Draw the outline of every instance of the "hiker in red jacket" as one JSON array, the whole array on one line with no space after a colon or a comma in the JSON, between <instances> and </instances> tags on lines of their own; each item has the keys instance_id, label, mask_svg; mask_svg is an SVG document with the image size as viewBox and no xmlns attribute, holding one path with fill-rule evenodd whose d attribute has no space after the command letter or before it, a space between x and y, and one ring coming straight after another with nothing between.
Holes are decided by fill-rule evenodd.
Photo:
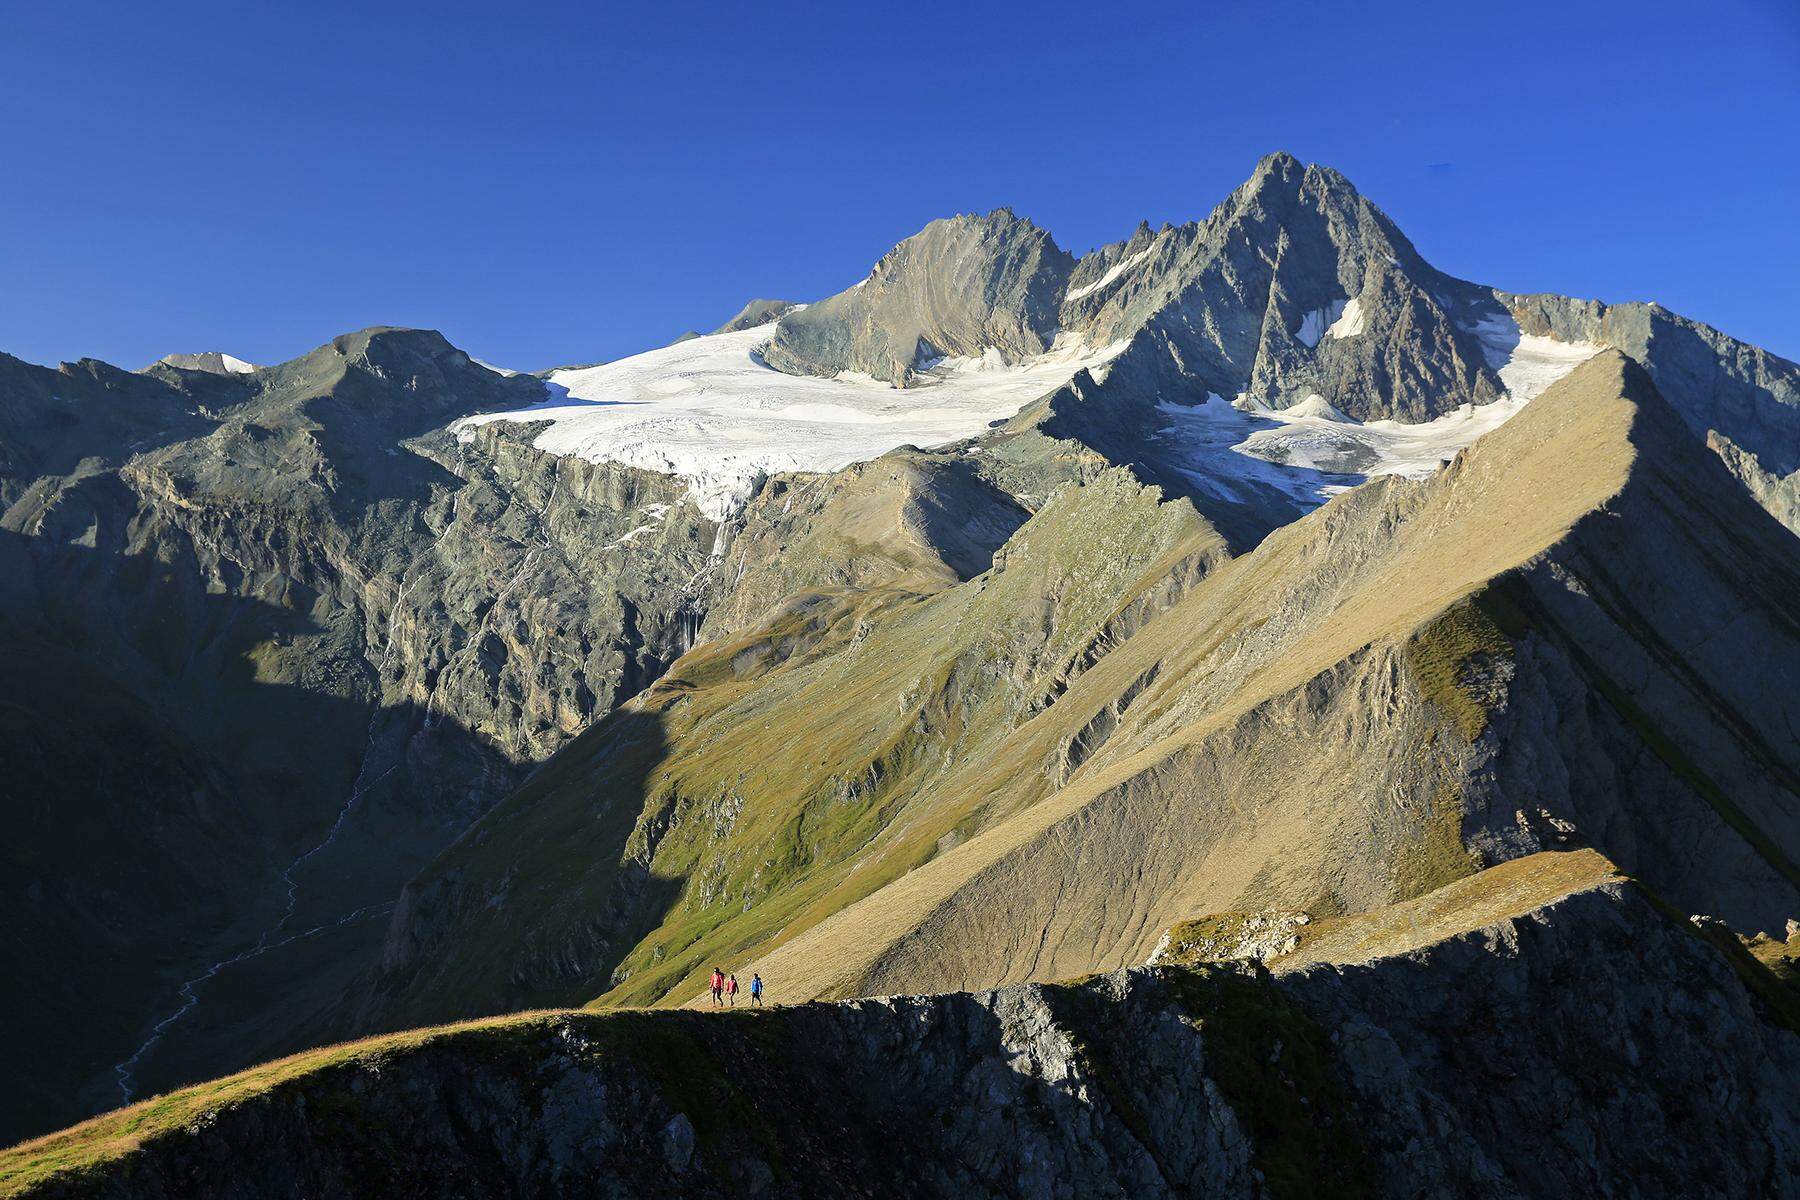
<instances>
[{"instance_id":1,"label":"hiker in red jacket","mask_svg":"<svg viewBox=\"0 0 1800 1200\"><path fill-rule=\"evenodd\" d=\"M725 984L725 977L721 968L715 966L710 978L710 986L712 1001L715 1006L721 1004L721 997Z\"/></svg>"},{"instance_id":2,"label":"hiker in red jacket","mask_svg":"<svg viewBox=\"0 0 1800 1200\"><path fill-rule=\"evenodd\" d=\"M728 977L725 987L725 991L728 1001L731 1006L735 1006L735 999L738 989L738 983L734 973Z\"/></svg>"}]
</instances>

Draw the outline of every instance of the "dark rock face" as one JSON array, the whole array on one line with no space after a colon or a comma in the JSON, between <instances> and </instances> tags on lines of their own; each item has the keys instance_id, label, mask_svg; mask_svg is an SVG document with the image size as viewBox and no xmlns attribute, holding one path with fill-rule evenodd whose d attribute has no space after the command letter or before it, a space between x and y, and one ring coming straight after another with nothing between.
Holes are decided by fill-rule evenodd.
<instances>
[{"instance_id":1,"label":"dark rock face","mask_svg":"<svg viewBox=\"0 0 1800 1200\"><path fill-rule=\"evenodd\" d=\"M1479 288L1447 277L1424 261L1392 222L1336 172L1279 154L1262 159L1252 176L1203 223L1139 232L1122 246L1101 252L1114 265L1090 283L1072 288L1062 308L1062 322L1097 346L1135 335L1134 349L1167 399L1201 400L1210 392L1230 398L1246 391L1276 408L1288 407L1316 391L1355 419L1425 420L1467 403L1486 403L1504 391L1473 331L1476 312L1493 307ZM1338 324L1351 301L1358 319Z\"/></svg>"},{"instance_id":2,"label":"dark rock face","mask_svg":"<svg viewBox=\"0 0 1800 1200\"><path fill-rule=\"evenodd\" d=\"M1359 1104L1359 1125L1391 1194L1556 1196L1598 1194L1628 1179L1639 1195L1787 1195L1800 1185L1800 1091L1793 1083L1800 1036L1744 990L1733 966L1689 929L1661 916L1631 884L1611 884L1482 931L1369 965L1309 968L1279 981L1296 1003L1332 1032L1333 1054Z\"/></svg>"},{"instance_id":3,"label":"dark rock face","mask_svg":"<svg viewBox=\"0 0 1800 1200\"><path fill-rule=\"evenodd\" d=\"M1639 407L1633 476L1604 509L1577 522L1564 544L1499 582L1486 601L1517 640L1507 699L1475 771L1468 835L1512 854L1553 844L1558 835L1550 815L1607 843L1610 856L1678 902L1700 903L1688 887L1705 883L1705 911L1719 912L1746 930L1778 929L1800 897L1793 831L1800 828L1800 779L1789 730L1800 714L1781 678L1800 654L1800 622L1783 598L1800 591L1800 546L1732 482L1727 467L1693 441L1676 411L1656 394L1648 371L1623 361L1624 390Z\"/></svg>"},{"instance_id":4,"label":"dark rock face","mask_svg":"<svg viewBox=\"0 0 1800 1200\"><path fill-rule=\"evenodd\" d=\"M920 364L941 356L979 355L991 347L1011 361L1045 351L1056 337L1058 307L1075 261L1042 230L1002 208L985 216L967 215L936 221L886 255L862 284L783 318L763 355L770 366L794 374L830 375L853 370L905 387Z\"/></svg>"},{"instance_id":5,"label":"dark rock face","mask_svg":"<svg viewBox=\"0 0 1800 1200\"><path fill-rule=\"evenodd\" d=\"M1612 883L1402 956L1355 966L1316 966L1275 978L1254 967L1130 969L1077 985L1029 985L985 993L875 999L758 1012L563 1014L439 1035L417 1047L367 1053L206 1113L119 1159L41 1183L24 1194L41 1197L426 1196L1282 1196L1562 1196L1605 1193L1623 1180L1641 1197L1788 1195L1800 1182L1800 1038L1754 999L1721 952L1661 914L1630 884Z\"/></svg>"},{"instance_id":6,"label":"dark rock face","mask_svg":"<svg viewBox=\"0 0 1800 1200\"><path fill-rule=\"evenodd\" d=\"M515 427L485 427L459 442L444 427L465 412L534 403L542 384L486 370L433 332L371 329L251 376L158 366L138 375L87 362L55 371L0 360L0 592L12 675L39 696L70 695L69 707L21 709L13 744L30 770L4 798L25 835L8 842L8 874L37 884L34 901L9 889L0 914L47 935L32 976L73 980L132 946L126 978L80 991L90 1029L71 1076L36 1075L43 1097L15 1120L46 1124L119 1098L112 1071L177 1004L177 985L211 963L314 929L306 942L234 968L135 1071L137 1087L192 1077L288 1044L234 1027L233 1005L305 991L264 974L248 989L231 986L238 971L270 972L287 955L330 945L330 964L372 938L404 881L558 746L654 677L691 643L716 529L683 501L679 480L537 453ZM71 1010L16 991L5 1022L6 1053L25 1053ZM147 759L176 764L139 781L122 764ZM288 966L329 991L330 967ZM62 804L86 813L82 821L44 818ZM123 756L112 745L123 729L142 746ZM52 802L57 778L72 789Z\"/></svg>"}]
</instances>

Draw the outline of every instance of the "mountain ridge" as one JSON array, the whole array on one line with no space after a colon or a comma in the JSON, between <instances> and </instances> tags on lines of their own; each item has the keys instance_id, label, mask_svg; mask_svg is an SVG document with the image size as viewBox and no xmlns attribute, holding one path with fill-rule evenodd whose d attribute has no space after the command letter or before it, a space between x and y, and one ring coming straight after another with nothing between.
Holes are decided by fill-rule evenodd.
<instances>
[{"instance_id":1,"label":"mountain ridge","mask_svg":"<svg viewBox=\"0 0 1800 1200\"><path fill-rule=\"evenodd\" d=\"M1792 887L1794 766L1784 740L1800 461L1800 367L1661 309L1500 292L1444 276L1339 173L1275 154L1204 220L1134 232L1077 258L1010 210L937 221L884 257L876 277L813 306L754 300L719 332L605 370L513 377L471 359L435 331L373 326L254 372L0 361L0 589L16 681L92 677L68 717L28 714L7 728L15 752L45 766L11 816L43 836L17 841L7 871L30 882L0 917L46 931L43 966L78 982L121 933L147 950L116 987L72 992L87 1045L65 1057L32 995L15 999L8 1054L46 1052L45 1105L0 1112L0 1129L39 1129L117 1100L119 1064L149 1089L379 1028L542 1004L680 1002L711 962L771 958L793 989L971 984L1130 961L1168 922L1270 903L1353 917L1501 859L1592 841L1692 909L1776 931ZM962 961L895 929L874 929L878 967L792 958L828 921L997 844L995 832L1209 720L1188 751L1162 758L952 895L994 895L1014 926L968 927ZM1082 878L1056 876L1059 911L1041 920L1022 864L1093 836L1106 821L1161 875L1084 898ZM714 508L660 438L684 420L733 454L734 492ZM845 416L934 421L827 459L782 446ZM85 724L147 748L157 781L134 796L85 768L127 761ZM584 450L571 423L628 407L668 421ZM1440 595L1480 554L1417 531L1436 520L1518 552ZM106 901L103 855L116 850L160 865ZM179 897L197 855L223 861L205 911ZM74 779L86 824L46 819L57 778ZM1552 513L1578 525L1534 555L1519 532ZM781 454L757 459L713 418L766 432ZM1250 704L1284 650L1313 667ZM1644 462L1606 413L1653 439ZM1457 487L1497 498L1499 513L1459 505ZM1380 766L1338 771L1320 747ZM643 391L618 405L621 370ZM1327 646L1337 626L1371 636Z\"/></svg>"},{"instance_id":2,"label":"mountain ridge","mask_svg":"<svg viewBox=\"0 0 1800 1200\"><path fill-rule=\"evenodd\" d=\"M1320 797L1303 823L1285 826L1311 840L1306 851L1231 843L1236 884L1216 879L1207 898L1184 901L1193 907L1313 903L1320 878L1310 863L1332 880L1328 903L1354 909L1393 900L1399 890L1442 881L1444 872L1469 871L1468 856L1478 850L1493 861L1558 843L1557 823L1596 821L1596 834L1611 824L1664 820L1664 816L1629 817L1599 800L1606 771L1634 773L1689 827L1701 821L1718 844L1705 894L1681 894L1678 901L1708 910L1722 904L1733 919L1776 926L1794 901L1792 878L1779 866L1792 852L1776 849L1772 866L1734 831L1742 815L1715 806L1716 790L1679 755L1670 764L1639 748L1672 717L1650 713L1606 674L1585 682L1593 663L1577 658L1570 677L1568 615L1545 614L1541 636L1530 621L1507 634L1494 621L1516 622L1510 582L1494 588L1488 581L1526 567L1547 575L1563 568L1535 566L1546 548L1567 542L1573 524L1610 508L1634 476L1637 438L1686 464L1708 460L1661 404L1643 373L1612 352L1584 366L1433 480L1421 485L1393 479L1368 485L1281 531L1250 556L1226 556L1203 522L1169 545L1198 566L1153 566L1142 584L1095 576L1099 596L1145 594L1157 597L1147 610L1116 627L1104 616L1083 639L1098 652L1078 651L1076 671L1054 670L1039 686L1028 673L1004 709L962 676L971 651L914 642L914 631L937 627L926 614L995 602L977 599L1028 559L1023 548L1047 541L1046 520L1056 513L1064 527L1077 528L1090 512L1120 510L1122 496L1096 478L1073 488L1020 527L995 556L995 572L917 600L903 595L861 604L827 595L743 639L698 648L634 706L656 731L646 759L635 749L624 789L608 787L607 776L645 728L637 717L620 732L598 728L560 764L561 777L542 776L497 828L477 829L416 884L416 896L397 913L389 944L412 947L389 958L389 976L374 986L387 1005L410 994L428 1008L399 1008L387 1020L439 1020L461 1015L455 1004L512 1007L578 999L585 976L590 994L606 990L607 1003L681 1000L692 995L710 961L748 958L802 994L837 996L926 984L931 987L978 987L1016 980L1020 975L993 976L994 964L1042 978L1041 970L1068 973L1092 967L1097 934L1081 925L1016 941L1039 901L1067 895L1129 915L1134 910L1119 898L1140 887L1169 904L1196 851L1189 834L1154 814L1178 803L1206 807L1210 791L1183 795L1215 763L1234 763L1233 741L1268 746L1268 755L1293 742L1273 730L1343 720L1362 730L1351 750L1322 735L1324 746L1348 764L1392 755L1399 773L1353 784L1311 751L1317 776L1303 789ZM1177 874L1155 888L1110 878L1101 862L1069 858L1080 838L1050 831L1039 834L1051 872L1045 878L1020 868L1001 891L989 893L972 884L968 899L938 901L958 922L991 917L993 930L959 923L955 933L919 934L913 951L865 975L821 976L843 945L862 955L882 953L890 934L855 923L858 905L875 904L884 884L896 895L908 895L986 842L990 846L1008 819L1037 822L1060 819L1092 828L1098 819L1050 803L1072 776L1074 790L1115 795L1104 822L1137 849L1108 860L1141 880L1152 861ZM824 745L825 733L805 734L814 722L835 720L839 678L865 678L864 687L891 688L913 703L876 728L892 742L827 754L832 769L787 775L753 767L767 751L728 732L742 719L716 715L738 711L795 731L801 742ZM671 945L632 917L633 901L592 867L572 878L560 863L595 815L602 814L624 846L597 845L574 855L584 865L616 853L633 873L689 875L689 895L666 928L675 945L699 936L681 958L661 958ZM1382 604L1385 593L1412 595L1414 586L1383 557L1404 543L1360 535L1357 529L1382 530L1389 540L1410 521L1428 529L1445 523L1438 510L1456 518L1398 561L1420 581L1442 570L1443 549L1457 545L1463 526L1483 531L1464 539L1487 545L1504 534L1502 556L1457 568L1474 574L1436 580L1392 630L1389 616L1378 617L1377 649L1362 650L1371 632L1335 606ZM769 832L732 833L740 817L769 821L786 812L798 830L837 811L864 814L833 855L855 848L855 860L820 856L819 844L800 856L803 874L779 885L796 896L763 918L753 913L767 893L756 858L781 841ZM1699 736L1710 771L1729 771L1739 789L1755 778L1761 803L1775 804L1743 827L1753 841L1762 821L1781 831L1777 841L1792 845L1794 812L1779 800L1787 770L1776 756L1773 776L1749 764L1763 755L1759 739L1696 729L1672 733L1678 744ZM1577 743L1560 746L1544 730L1506 718L1508 688L1557 687L1575 712L1595 702L1623 712L1600 722L1611 732L1592 735L1597 747L1622 738L1620 749L1598 753ZM1157 750L1154 770L1138 764L1107 793L1107 783L1082 784L1108 762L1123 763L1194 718L1180 713L1198 703L1225 704L1230 712L1205 717L1215 731L1184 756ZM1551 756L1580 778L1553 808L1517 829L1507 795L1540 786L1541 764L1513 779L1508 755ZM1645 833L1619 833L1618 847L1653 856L1633 865L1676 887L1699 846L1657 849ZM1256 773L1284 782L1292 768L1264 757L1234 765L1236 787L1278 804ZM1367 729L1365 687L1394 693L1390 672L1410 680L1380 705L1412 715ZM1182 914L1166 907L1144 917L1135 940L1120 941L1116 953L1126 959L1148 953L1143 940ZM527 913L540 943L529 950L508 943L499 912ZM1786 535L1759 513L1763 543L1792 577L1795 556ZM1006 718L972 743L968 723L954 714L968 705ZM1370 821L1342 835L1359 848L1356 860L1333 865L1332 834L1342 822ZM1293 583L1296 561L1312 563L1344 596ZM1765 586L1746 581L1732 586L1743 599L1706 605L1724 613L1733 604L1764 604ZM1530 513L1533 533L1496 527L1495 511ZM755 938L775 932L789 943L765 960L754 957ZM1644 627L1626 621L1631 633L1608 653L1623 663L1643 651L1628 649ZM1607 558L1608 570L1644 568L1641 548ZM1044 945L1067 944L1076 957L1028 965ZM1294 864L1298 872L1286 881L1256 874L1259 862ZM1168 638L1188 641L1211 627L1184 666ZM625 921L626 939L643 939L619 968L618 921ZM1612 627L1583 614L1581 637L1590 642ZM1657 676L1648 668L1669 697L1687 696L1679 676ZM1496 722L1510 740L1483 749L1478 744ZM1296 647L1333 630L1334 641L1306 655ZM997 591L999 614L1032 606ZM1418 746L1442 746L1421 767L1408 765ZM1734 893L1724 881L1746 871L1758 882ZM402 983L419 965L420 944L428 948L428 975ZM491 891L501 874L539 883ZM1398 808L1372 791L1388 785L1406 798ZM1258 671L1284 672L1280 682L1252 687ZM1079 879L1058 876L1063 861L1083 862ZM1290 591L1265 601L1259 578ZM1754 695L1724 704L1721 712L1744 712ZM1211 603L1217 615L1185 617L1182 612ZM1468 662L1489 663L1468 681L1460 673ZM1728 528L1751 520L1748 509L1721 521ZM819 861L817 884L806 882L809 856ZM632 790L657 769L663 784ZM538 819L556 823L553 834L532 831ZM717 741L721 735L744 749L728 754ZM1011 647L1001 661L1030 662ZM1347 802L1349 794L1364 795L1367 811ZM905 835L889 839L881 832L886 822ZM644 806L631 833L625 832L638 803ZM1467 593L1484 589L1491 593L1475 604ZM904 943L912 924L894 925ZM1119 601L1106 599L1096 613L1105 614ZM682 859L664 859L680 841ZM1010 871L1002 857L988 872ZM705 698L717 689L724 710ZM855 650L842 648L855 627ZM1181 509L1157 496L1158 508ZM1258 717L1255 703L1273 706ZM1595 565L1579 567L1601 578Z\"/></svg>"},{"instance_id":3,"label":"mountain ridge","mask_svg":"<svg viewBox=\"0 0 1800 1200\"><path fill-rule=\"evenodd\" d=\"M215 1195L244 1187L421 1191L452 1185L470 1194L728 1194L746 1188L787 1196L826 1191L1033 1195L1054 1179L1151 1195L1296 1195L1325 1184L1358 1196L1415 1194L1476 1177L1515 1196L1551 1196L1649 1170L1674 1193L1702 1182L1734 1192L1791 1186L1800 1165L1793 1092L1779 1080L1800 1049L1759 965L1712 942L1595 856L1545 854L1513 864L1532 898L1465 917L1467 927L1350 964L1314 963L1274 976L1253 965L1150 966L1059 984L723 1013L535 1013L333 1048L198 1089L0 1154L0 1188L16 1196ZM1724 1062L1745 1085L1703 1110L1684 1100ZM1611 1062L1646 1058L1659 1068L1612 1073ZM904 1130L904 1156L872 1130ZM1554 1136L1570 1148L1545 1156L1539 1143ZM1729 1161L1700 1148L1735 1147ZM1628 1106L1599 1102L1624 1089ZM1526 1024L1522 1011L1555 1014Z\"/></svg>"}]
</instances>

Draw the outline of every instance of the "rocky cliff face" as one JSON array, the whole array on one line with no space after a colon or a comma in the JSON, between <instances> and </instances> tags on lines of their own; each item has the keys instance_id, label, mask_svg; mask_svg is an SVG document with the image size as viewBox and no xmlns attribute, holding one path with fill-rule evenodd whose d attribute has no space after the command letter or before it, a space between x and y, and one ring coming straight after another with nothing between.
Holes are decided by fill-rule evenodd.
<instances>
[{"instance_id":1,"label":"rocky cliff face","mask_svg":"<svg viewBox=\"0 0 1800 1200\"><path fill-rule=\"evenodd\" d=\"M1602 881L1400 954L1276 973L1248 966L1138 968L1075 983L727 1013L549 1014L354 1046L187 1093L13 1151L0 1160L0 1188L27 1196L603 1195L1240 1196L1564 1196L1628 1186L1641 1197L1787 1195L1800 1185L1800 1038L1764 997L1770 980L1663 914L1632 883Z\"/></svg>"},{"instance_id":2,"label":"rocky cliff face","mask_svg":"<svg viewBox=\"0 0 1800 1200\"><path fill-rule=\"evenodd\" d=\"M1390 221L1334 170L1272 154L1205 222L1138 234L1113 253L1117 261L1089 285L1072 289L1061 312L1066 323L1101 344L1128 336L1166 398L1253 395L1275 408L1286 408L1317 392L1352 418L1425 420L1467 403L1488 403L1506 390L1475 329L1485 310L1493 307L1479 288L1448 277L1428 265Z\"/></svg>"},{"instance_id":3,"label":"rocky cliff face","mask_svg":"<svg viewBox=\"0 0 1800 1200\"><path fill-rule=\"evenodd\" d=\"M1057 309L1074 260L1043 231L1004 209L983 216L967 215L936 221L883 257L866 280L851 289L784 317L763 353L770 366L794 373L829 375L852 370L905 387L920 364L944 356L980 356L990 349L1012 360L1043 352L1052 344L1057 324Z\"/></svg>"},{"instance_id":4,"label":"rocky cliff face","mask_svg":"<svg viewBox=\"0 0 1800 1200\"><path fill-rule=\"evenodd\" d=\"M39 1077L55 1100L35 1118L117 1098L120 1089L243 1059L242 1003L264 1003L225 985L159 1043L149 1043L152 1024L182 1007L181 983L246 952L256 960L225 971L270 970L287 955L330 943L340 955L376 931L401 883L556 748L654 677L692 642L715 530L664 476L540 455L504 426L458 441L443 430L454 415L535 400L543 385L483 369L435 334L380 329L344 337L294 362L242 374L159 365L140 376L88 362L54 372L7 360L1 383L0 561L11 671L41 696L73 694L71 707L20 721L15 747L44 790L73 781L84 820L44 824L33 808L39 785L8 789L8 818L30 832L9 842L8 870L29 885L5 898L8 924L50 932L34 971L74 981L126 942L145 963L76 1004L95 1021L73 1077ZM4 1023L22 1054L70 1010L32 997ZM185 764L142 783L94 767L118 758L121 737L136 755ZM204 886L186 890L198 853L210 859ZM118 1080L111 1069L144 1044L150 1049ZM193 789L191 801L152 800L170 787ZM304 946L269 947L312 930Z\"/></svg>"}]
</instances>

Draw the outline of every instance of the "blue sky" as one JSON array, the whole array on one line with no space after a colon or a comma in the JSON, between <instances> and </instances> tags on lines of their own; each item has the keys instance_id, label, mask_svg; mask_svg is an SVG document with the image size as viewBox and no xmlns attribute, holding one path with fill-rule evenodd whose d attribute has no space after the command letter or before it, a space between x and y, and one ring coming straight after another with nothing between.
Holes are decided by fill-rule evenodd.
<instances>
[{"instance_id":1,"label":"blue sky","mask_svg":"<svg viewBox=\"0 0 1800 1200\"><path fill-rule=\"evenodd\" d=\"M17 1L0 9L0 349L40 363L91 356L134 367L172 350L222 349L260 363L295 356L341 332L375 323L433 326L476 355L520 369L619 356L725 320L750 295L813 299L853 283L886 248L938 215L1010 205L1077 251L1127 235L1134 224L1202 218L1272 148L1336 166L1389 213L1438 267L1500 287L1657 302L1794 358L1800 354L1800 6L1785 0L1420 4L1194 3L1162 7L1047 3L628 4L120 3Z\"/></svg>"}]
</instances>

